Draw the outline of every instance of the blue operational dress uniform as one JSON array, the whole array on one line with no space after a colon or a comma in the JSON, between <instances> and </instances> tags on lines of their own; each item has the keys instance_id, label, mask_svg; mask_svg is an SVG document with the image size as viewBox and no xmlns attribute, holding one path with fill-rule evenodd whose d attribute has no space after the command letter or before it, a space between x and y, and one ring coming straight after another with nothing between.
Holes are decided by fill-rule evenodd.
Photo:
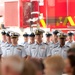
<instances>
[{"instance_id":1,"label":"blue operational dress uniform","mask_svg":"<svg viewBox=\"0 0 75 75\"><path fill-rule=\"evenodd\" d=\"M28 41L24 41L24 42L19 45L25 46L24 47L25 50L28 46ZM28 34L25 32L23 35L24 39L25 37L28 38Z\"/></svg>"},{"instance_id":2,"label":"blue operational dress uniform","mask_svg":"<svg viewBox=\"0 0 75 75\"><path fill-rule=\"evenodd\" d=\"M54 55L59 55L63 57L64 58L68 57L67 56L67 52L69 48L69 47L65 45L62 47L59 45L59 46L53 49L51 53L52 57Z\"/></svg>"},{"instance_id":3,"label":"blue operational dress uniform","mask_svg":"<svg viewBox=\"0 0 75 75\"><path fill-rule=\"evenodd\" d=\"M50 50L51 50L55 48L59 45L59 41L58 40L55 44L52 40L49 45ZM56 35L60 32L58 30L54 30L52 33L52 35Z\"/></svg>"},{"instance_id":4,"label":"blue operational dress uniform","mask_svg":"<svg viewBox=\"0 0 75 75\"><path fill-rule=\"evenodd\" d=\"M27 47L26 49L25 47L26 53L28 56L30 51L29 50L31 49L27 49L32 47L31 46L35 43L35 36L34 32L32 32L28 34L28 36L34 39L34 40L31 44L31 40L27 45Z\"/></svg>"},{"instance_id":5,"label":"blue operational dress uniform","mask_svg":"<svg viewBox=\"0 0 75 75\"><path fill-rule=\"evenodd\" d=\"M49 54L53 56L54 55L59 55L63 57L64 58L68 57L67 56L67 52L69 48L69 47L64 44L65 45L61 47L59 43L59 46L51 50L51 54ZM61 33L58 35L59 39L63 39L61 40L66 39L66 35L63 33Z\"/></svg>"},{"instance_id":6,"label":"blue operational dress uniform","mask_svg":"<svg viewBox=\"0 0 75 75\"><path fill-rule=\"evenodd\" d=\"M0 48L2 52L3 55L5 48L5 43L7 42L1 41L0 44ZM2 36L6 36L6 30L4 28L1 32Z\"/></svg>"},{"instance_id":7,"label":"blue operational dress uniform","mask_svg":"<svg viewBox=\"0 0 75 75\"><path fill-rule=\"evenodd\" d=\"M34 58L44 58L48 56L46 55L50 52L48 52L49 48L48 50L48 45L42 42L41 42L39 45L36 41L32 46L28 47L28 49L30 52L29 51L29 56L33 57ZM44 31L40 29L36 29L35 32L35 36L38 35L40 35L44 33Z\"/></svg>"},{"instance_id":8,"label":"blue operational dress uniform","mask_svg":"<svg viewBox=\"0 0 75 75\"><path fill-rule=\"evenodd\" d=\"M28 34L25 32L23 35L23 37L27 37L28 39ZM22 44L24 46L29 43L27 42L25 42Z\"/></svg>"},{"instance_id":9,"label":"blue operational dress uniform","mask_svg":"<svg viewBox=\"0 0 75 75\"><path fill-rule=\"evenodd\" d=\"M70 41L66 41L65 45L69 46L70 48L71 46L71 44L75 43L74 39L72 39L71 43ZM74 32L73 31L69 31L68 34L68 36L72 38L73 35L74 37Z\"/></svg>"},{"instance_id":10,"label":"blue operational dress uniform","mask_svg":"<svg viewBox=\"0 0 75 75\"><path fill-rule=\"evenodd\" d=\"M3 41L0 42L1 48L5 45L5 42ZM6 35L6 30L2 30L1 34L4 35Z\"/></svg>"},{"instance_id":11,"label":"blue operational dress uniform","mask_svg":"<svg viewBox=\"0 0 75 75\"><path fill-rule=\"evenodd\" d=\"M6 42L2 41L0 43L0 55L4 54L3 53L2 49L4 49L4 46ZM6 36L6 30L4 28L1 32L1 34Z\"/></svg>"},{"instance_id":12,"label":"blue operational dress uniform","mask_svg":"<svg viewBox=\"0 0 75 75\"><path fill-rule=\"evenodd\" d=\"M26 55L26 53L23 46L16 44L18 45L14 46L11 44L10 46L6 48L5 53L3 56L4 57L8 56L12 56L16 55L21 57L25 57ZM19 36L19 34L15 32L11 33L10 35L12 39L20 37Z\"/></svg>"},{"instance_id":13,"label":"blue operational dress uniform","mask_svg":"<svg viewBox=\"0 0 75 75\"><path fill-rule=\"evenodd\" d=\"M10 47L11 43L5 42L4 46L2 48L2 58L4 56L6 51L5 51L7 47ZM10 37L10 32L12 31L6 31L6 36L9 37Z\"/></svg>"},{"instance_id":14,"label":"blue operational dress uniform","mask_svg":"<svg viewBox=\"0 0 75 75\"><path fill-rule=\"evenodd\" d=\"M50 38L52 35L52 33L48 32L46 32L45 36L46 34L46 38L49 38L49 41L46 40L46 43L49 44L50 44Z\"/></svg>"}]
</instances>

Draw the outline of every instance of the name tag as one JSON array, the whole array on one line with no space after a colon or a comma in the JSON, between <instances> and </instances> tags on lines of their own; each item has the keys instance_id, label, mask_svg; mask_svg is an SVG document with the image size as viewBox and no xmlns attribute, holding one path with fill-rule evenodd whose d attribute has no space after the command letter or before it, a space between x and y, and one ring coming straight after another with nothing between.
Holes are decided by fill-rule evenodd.
<instances>
[{"instance_id":1,"label":"name tag","mask_svg":"<svg viewBox=\"0 0 75 75\"><path fill-rule=\"evenodd\" d=\"M34 49L36 49L36 47L31 48Z\"/></svg>"}]
</instances>

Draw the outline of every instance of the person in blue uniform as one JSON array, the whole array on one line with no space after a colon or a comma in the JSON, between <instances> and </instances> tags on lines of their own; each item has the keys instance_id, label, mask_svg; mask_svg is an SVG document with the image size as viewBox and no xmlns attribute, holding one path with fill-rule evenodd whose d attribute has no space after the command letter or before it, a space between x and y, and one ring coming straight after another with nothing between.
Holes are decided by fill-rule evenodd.
<instances>
[{"instance_id":1,"label":"person in blue uniform","mask_svg":"<svg viewBox=\"0 0 75 75\"><path fill-rule=\"evenodd\" d=\"M51 40L51 38L52 34L49 32L47 32L46 35L46 43L49 44L50 44Z\"/></svg>"},{"instance_id":2,"label":"person in blue uniform","mask_svg":"<svg viewBox=\"0 0 75 75\"><path fill-rule=\"evenodd\" d=\"M32 46L28 48L30 52L29 51L29 56L33 58L42 59L46 57L47 57L47 53L49 53L48 50L49 50L47 44L46 44L42 41L44 30L40 29L36 29L35 32L35 37L36 41Z\"/></svg>"},{"instance_id":3,"label":"person in blue uniform","mask_svg":"<svg viewBox=\"0 0 75 75\"><path fill-rule=\"evenodd\" d=\"M71 47L71 44L74 43L75 43L74 38L74 32L73 31L69 31L68 34L67 39L68 37L68 42L67 40L65 44L70 47Z\"/></svg>"}]
</instances>

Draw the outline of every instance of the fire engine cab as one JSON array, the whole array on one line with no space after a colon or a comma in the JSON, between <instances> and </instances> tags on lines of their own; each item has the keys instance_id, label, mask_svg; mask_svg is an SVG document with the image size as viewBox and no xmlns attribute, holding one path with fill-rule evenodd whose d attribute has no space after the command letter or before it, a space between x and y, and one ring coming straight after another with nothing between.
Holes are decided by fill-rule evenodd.
<instances>
[{"instance_id":1,"label":"fire engine cab","mask_svg":"<svg viewBox=\"0 0 75 75\"><path fill-rule=\"evenodd\" d=\"M11 26L13 27L17 27L17 26L21 28L31 27L30 28L41 26L40 27L46 28L50 28L50 30L55 29L57 29L65 31L65 32L69 30L75 30L75 0L15 0L13 1L9 1L5 2L5 26L7 27Z\"/></svg>"}]
</instances>

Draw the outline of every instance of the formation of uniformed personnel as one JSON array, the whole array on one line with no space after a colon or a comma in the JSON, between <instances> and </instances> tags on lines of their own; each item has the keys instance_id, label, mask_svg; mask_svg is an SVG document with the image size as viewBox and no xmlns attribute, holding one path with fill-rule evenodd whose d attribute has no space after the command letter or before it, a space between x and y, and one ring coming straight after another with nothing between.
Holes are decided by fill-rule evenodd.
<instances>
[{"instance_id":1,"label":"formation of uniformed personnel","mask_svg":"<svg viewBox=\"0 0 75 75\"><path fill-rule=\"evenodd\" d=\"M24 47L26 49L28 45L28 33L25 32L23 35L24 39L24 42L22 44Z\"/></svg>"},{"instance_id":2,"label":"formation of uniformed personnel","mask_svg":"<svg viewBox=\"0 0 75 75\"><path fill-rule=\"evenodd\" d=\"M2 48L3 47L6 41L6 34L5 30L2 30L1 35L2 33L2 40L0 44Z\"/></svg>"},{"instance_id":3,"label":"formation of uniformed personnel","mask_svg":"<svg viewBox=\"0 0 75 75\"><path fill-rule=\"evenodd\" d=\"M43 58L47 57L48 47L45 43L44 44L42 40L44 31L41 29L36 29L35 32L35 36L36 42L30 47L27 49L31 52L29 52L29 56L33 57L34 58Z\"/></svg>"},{"instance_id":4,"label":"formation of uniformed personnel","mask_svg":"<svg viewBox=\"0 0 75 75\"><path fill-rule=\"evenodd\" d=\"M63 33L59 33L58 35L59 39L59 43L61 43L57 46L59 47L57 47L52 50L51 49L51 53L52 57L54 55L59 55L63 57L64 58L68 57L67 56L67 51L69 48L69 47L65 45L65 43L67 35Z\"/></svg>"},{"instance_id":5,"label":"formation of uniformed personnel","mask_svg":"<svg viewBox=\"0 0 75 75\"><path fill-rule=\"evenodd\" d=\"M24 40L23 46L24 45L27 43L28 43L28 34L26 32L23 34Z\"/></svg>"},{"instance_id":6,"label":"formation of uniformed personnel","mask_svg":"<svg viewBox=\"0 0 75 75\"><path fill-rule=\"evenodd\" d=\"M68 42L67 40L65 44L70 47L71 47L71 44L75 42L74 39L74 32L73 31L69 31L68 34L68 38L67 36L68 40Z\"/></svg>"},{"instance_id":7,"label":"formation of uniformed personnel","mask_svg":"<svg viewBox=\"0 0 75 75\"><path fill-rule=\"evenodd\" d=\"M7 31L6 34L6 42L9 44L11 44L11 39L10 35L11 31Z\"/></svg>"},{"instance_id":8,"label":"formation of uniformed personnel","mask_svg":"<svg viewBox=\"0 0 75 75\"><path fill-rule=\"evenodd\" d=\"M13 32L10 34L11 40L11 45L10 46L6 48L4 57L7 56L12 56L17 55L15 56L25 57L26 55L26 53L23 46L19 45L18 44L18 37L20 36L19 33Z\"/></svg>"},{"instance_id":9,"label":"formation of uniformed personnel","mask_svg":"<svg viewBox=\"0 0 75 75\"><path fill-rule=\"evenodd\" d=\"M27 45L27 49L25 45L25 49L28 56L29 51L28 48L32 46L35 42L35 34L32 32L28 34L29 40L30 40Z\"/></svg>"},{"instance_id":10,"label":"formation of uniformed personnel","mask_svg":"<svg viewBox=\"0 0 75 75\"><path fill-rule=\"evenodd\" d=\"M32 44L35 43L35 34L32 32L28 35L29 37L30 42L28 43Z\"/></svg>"},{"instance_id":11,"label":"formation of uniformed personnel","mask_svg":"<svg viewBox=\"0 0 75 75\"><path fill-rule=\"evenodd\" d=\"M6 31L6 41L3 47L1 48L2 52L2 57L5 53L6 48L10 46L11 45L11 41L10 32L12 31Z\"/></svg>"},{"instance_id":12,"label":"formation of uniformed personnel","mask_svg":"<svg viewBox=\"0 0 75 75\"><path fill-rule=\"evenodd\" d=\"M52 33L52 40L49 45L49 47L52 51L52 49L57 47L59 45L58 36L57 34L60 32L58 30L54 30Z\"/></svg>"},{"instance_id":13,"label":"formation of uniformed personnel","mask_svg":"<svg viewBox=\"0 0 75 75\"><path fill-rule=\"evenodd\" d=\"M2 41L0 43L0 54L2 55L4 52L4 48L6 41L6 30L2 30L1 32L2 36Z\"/></svg>"},{"instance_id":14,"label":"formation of uniformed personnel","mask_svg":"<svg viewBox=\"0 0 75 75\"><path fill-rule=\"evenodd\" d=\"M49 32L47 32L46 35L46 43L49 44L50 44L51 40L51 38L52 34Z\"/></svg>"},{"instance_id":15,"label":"formation of uniformed personnel","mask_svg":"<svg viewBox=\"0 0 75 75\"><path fill-rule=\"evenodd\" d=\"M24 42L22 46L17 44L18 39L19 35L18 33L4 30L1 32L2 36L2 40L3 39L1 43L1 47L2 53L1 51L2 56L6 57L4 56L16 55L14 54L21 56L21 57L25 57L27 55L31 57L38 58L44 58L48 56L54 55L60 53L58 54L62 53L61 54L65 59L66 55L66 51L70 46L73 42L74 44L74 32L70 31L68 33L68 40L65 44L66 38L64 33L60 35L62 35L62 39L60 36L58 36L59 31L58 30L54 30L52 33L52 34L49 32L46 33L46 37L47 41L46 43L42 42L44 41L42 40L44 31L40 29L36 29L34 34L32 31L30 34L25 33L23 34L24 40ZM50 41L50 38L52 38L52 41ZM63 45L62 47L60 46L62 43ZM30 40L29 42L27 41Z\"/></svg>"}]
</instances>

